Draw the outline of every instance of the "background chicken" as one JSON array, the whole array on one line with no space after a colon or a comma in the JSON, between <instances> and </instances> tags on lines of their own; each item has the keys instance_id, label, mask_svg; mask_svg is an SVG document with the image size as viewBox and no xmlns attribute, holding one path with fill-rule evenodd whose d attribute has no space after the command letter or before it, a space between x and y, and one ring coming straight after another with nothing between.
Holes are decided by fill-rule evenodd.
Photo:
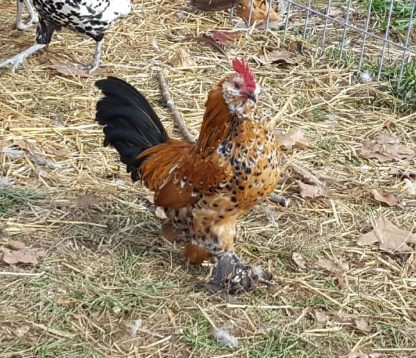
<instances>
[{"instance_id":1,"label":"background chicken","mask_svg":"<svg viewBox=\"0 0 416 358\"><path fill-rule=\"evenodd\" d=\"M39 15L39 23L37 30L36 43L29 48L15 56L0 63L0 68L11 64L15 70L30 55L42 49L50 43L54 31L63 27L69 27L76 31L87 35L96 41L96 49L92 63L86 67L91 72L97 69L100 64L102 43L105 32L119 17L125 16L130 12L131 6L131 0L84 0L80 1L68 0L33 0L33 4ZM22 9L22 1L18 0L18 16ZM29 1L25 0L26 7L30 5Z\"/></svg>"},{"instance_id":2,"label":"background chicken","mask_svg":"<svg viewBox=\"0 0 416 358\"><path fill-rule=\"evenodd\" d=\"M261 23L267 19L271 22L282 22L283 18L277 13L275 11L268 0L191 0L190 4L197 9L205 11L217 11L236 8L236 15L242 18L246 22L250 24L255 21ZM281 0L279 0L280 8L284 10L284 5Z\"/></svg>"},{"instance_id":3,"label":"background chicken","mask_svg":"<svg viewBox=\"0 0 416 358\"><path fill-rule=\"evenodd\" d=\"M119 79L111 77L96 83L105 95L97 104L96 121L104 126L105 144L115 146L134 181L142 180L147 187L155 192L154 204L162 207L175 228L184 232L189 241L184 254L192 264L198 264L210 257L222 259L229 252L234 266L238 265L239 269L233 273L233 282L241 282L242 277L250 276L250 270L232 253L236 237L236 221L241 215L274 190L278 180L278 152L274 136L256 112L256 104L260 89L247 63L236 59L233 63L235 73L223 80L209 93L199 138L195 143L169 138L158 117L144 97L131 86ZM248 281L241 289L252 288Z\"/></svg>"},{"instance_id":4,"label":"background chicken","mask_svg":"<svg viewBox=\"0 0 416 358\"><path fill-rule=\"evenodd\" d=\"M38 16L32 5L31 0L17 0L17 4L16 25L17 29L22 30L26 30L30 28L39 21ZM25 5L29 14L30 18L29 22L24 24L23 19L23 4Z\"/></svg>"}]
</instances>

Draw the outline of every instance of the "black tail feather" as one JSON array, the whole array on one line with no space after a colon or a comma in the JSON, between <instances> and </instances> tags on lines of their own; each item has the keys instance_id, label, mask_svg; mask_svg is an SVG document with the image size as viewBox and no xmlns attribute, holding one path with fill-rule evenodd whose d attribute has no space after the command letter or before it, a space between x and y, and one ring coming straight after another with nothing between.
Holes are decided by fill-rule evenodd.
<instances>
[{"instance_id":1,"label":"black tail feather","mask_svg":"<svg viewBox=\"0 0 416 358\"><path fill-rule=\"evenodd\" d=\"M105 138L104 145L110 145L114 147L120 155L121 160L127 167L127 171L132 173L132 180L139 180L138 170L144 158L138 159L139 154L151 147L165 142L168 137L166 132L159 118L143 95L130 85L124 81L114 77L107 78L96 82L96 86L103 92L104 96L97 103L96 121L100 124L104 126L104 132Z\"/></svg>"}]
</instances>

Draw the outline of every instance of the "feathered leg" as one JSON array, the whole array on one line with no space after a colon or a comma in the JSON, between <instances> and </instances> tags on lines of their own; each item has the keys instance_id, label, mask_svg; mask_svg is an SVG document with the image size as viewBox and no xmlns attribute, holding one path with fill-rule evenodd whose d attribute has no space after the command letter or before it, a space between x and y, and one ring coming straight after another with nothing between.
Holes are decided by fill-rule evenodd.
<instances>
[{"instance_id":1,"label":"feathered leg","mask_svg":"<svg viewBox=\"0 0 416 358\"><path fill-rule=\"evenodd\" d=\"M100 65L102 53L103 39L100 39L102 40L96 42L96 47L92 63L89 66L88 72L91 73L95 72Z\"/></svg>"},{"instance_id":2,"label":"feathered leg","mask_svg":"<svg viewBox=\"0 0 416 358\"><path fill-rule=\"evenodd\" d=\"M17 29L24 31L30 29L31 27L39 22L38 16L32 5L30 0L17 0L17 6L16 25ZM26 25L23 21L23 1L29 13L30 17L29 21Z\"/></svg>"},{"instance_id":3,"label":"feathered leg","mask_svg":"<svg viewBox=\"0 0 416 358\"><path fill-rule=\"evenodd\" d=\"M76 66L79 68L86 71L91 74L97 70L99 66L101 61L102 53L103 39L99 40L96 40L96 46L95 51L92 62L90 64L86 65L82 65Z\"/></svg>"}]
</instances>

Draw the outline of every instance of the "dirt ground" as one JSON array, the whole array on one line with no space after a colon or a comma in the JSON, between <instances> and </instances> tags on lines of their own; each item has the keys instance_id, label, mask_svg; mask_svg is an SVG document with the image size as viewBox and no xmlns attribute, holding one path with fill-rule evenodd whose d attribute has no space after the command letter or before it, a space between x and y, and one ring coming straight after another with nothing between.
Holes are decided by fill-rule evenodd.
<instances>
[{"instance_id":1,"label":"dirt ground","mask_svg":"<svg viewBox=\"0 0 416 358\"><path fill-rule=\"evenodd\" d=\"M394 99L375 83L358 83L351 67L339 67L327 56L316 57L307 51L293 55L292 64L261 64L263 54L281 46L282 31L246 33L227 48L228 56L190 38L215 29L231 29L227 14L192 12L185 2L135 1L132 13L113 27L105 37L105 59L98 73L88 77L66 74L64 64L88 62L93 54L94 42L67 30L56 34L48 50L29 59L17 72L0 69L0 247L6 247L10 239L47 252L36 266L0 263L0 357L344 357L416 357L416 255L383 252L377 245L358 246L360 235L369 231L380 215L404 230L416 232L415 207L399 205L389 206L375 200L371 190L388 191L411 205L416 198L409 188L415 181L415 155L383 163L359 155L364 141L386 131L397 136L408 149L416 151L415 114L397 112ZM93 82L109 74L125 79L145 93L170 132L179 137L154 76L163 69L173 98L189 129L196 134L201 122L206 94L215 83L231 72L230 59L242 55L250 62L262 87L260 109L277 130L302 129L310 145L282 152L282 181L275 192L291 199L287 209L265 200L239 222L239 240L236 250L249 264L267 266L273 274L276 286L236 297L209 293L200 286L209 273L209 265L196 269L183 260L180 246L163 241L159 235L161 222L152 212L145 197L151 194L138 183L133 185L114 150L102 147L102 129L93 123L96 100L100 97ZM0 5L0 60L33 43L34 31L23 33L13 29L15 1L3 0ZM309 198L301 194L298 181L308 182L322 183L327 191L322 197ZM180 49L187 51L195 64L187 69L171 67L168 63ZM213 337L213 329L225 329L240 342L236 348L225 347ZM299 167L308 169L308 176L296 171Z\"/></svg>"}]
</instances>

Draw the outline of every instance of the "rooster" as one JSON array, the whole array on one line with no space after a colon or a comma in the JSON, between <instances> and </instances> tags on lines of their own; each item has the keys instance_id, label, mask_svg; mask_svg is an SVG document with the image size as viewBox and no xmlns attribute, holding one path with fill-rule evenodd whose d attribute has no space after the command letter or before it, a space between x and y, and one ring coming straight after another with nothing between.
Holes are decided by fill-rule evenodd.
<instances>
[{"instance_id":1,"label":"rooster","mask_svg":"<svg viewBox=\"0 0 416 358\"><path fill-rule=\"evenodd\" d=\"M17 6L16 25L17 29L24 31L32 27L32 25L37 24L39 20L37 14L32 5L31 0L17 0ZM22 17L23 13L23 3L24 3L29 13L30 17L30 18L29 22L25 24Z\"/></svg>"},{"instance_id":2,"label":"rooster","mask_svg":"<svg viewBox=\"0 0 416 358\"><path fill-rule=\"evenodd\" d=\"M0 62L0 68L11 64L14 70L32 54L41 50L47 46L50 42L54 31L58 30L62 27L69 27L76 31L87 35L96 41L96 48L93 60L91 64L85 67L90 73L94 71L98 68L101 58L101 51L105 32L119 17L128 15L131 9L131 0L33 0L33 6L37 10L39 17L39 22L37 29L36 43L29 48L11 58L4 61ZM21 11L22 0L18 0L18 16ZM29 4L29 0L25 0L25 5Z\"/></svg>"},{"instance_id":3,"label":"rooster","mask_svg":"<svg viewBox=\"0 0 416 358\"><path fill-rule=\"evenodd\" d=\"M278 181L278 147L273 133L255 110L260 88L252 71L244 60L233 59L234 73L218 83L209 93L199 137L196 142L179 140L169 137L156 113L141 93L122 80L112 77L97 81L96 85L104 95L97 104L96 122L104 126L105 145L111 145L117 150L133 181L141 180L147 188L154 191L154 205L163 208L174 229L183 232L188 241L184 254L192 264L201 264L203 260L211 258L234 264L233 277L227 277L234 290L249 290L252 286L250 279L246 284L243 278L257 275L247 266L243 265L241 259L232 252L237 235L236 222L239 217L274 190Z\"/></svg>"}]
</instances>

